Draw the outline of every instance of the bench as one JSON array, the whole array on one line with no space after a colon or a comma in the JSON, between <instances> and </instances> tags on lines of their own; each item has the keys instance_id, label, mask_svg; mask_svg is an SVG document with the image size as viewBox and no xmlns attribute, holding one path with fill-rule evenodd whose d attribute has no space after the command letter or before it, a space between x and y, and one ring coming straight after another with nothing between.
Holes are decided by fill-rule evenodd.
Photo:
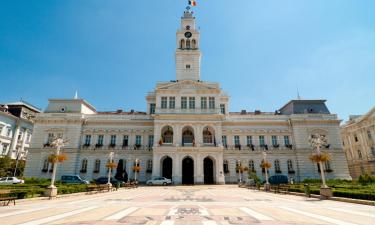
<instances>
[{"instance_id":1,"label":"bench","mask_svg":"<svg viewBox=\"0 0 375 225\"><path fill-rule=\"evenodd\" d=\"M0 190L0 202L4 203L3 204L3 206L7 206L12 202L13 202L15 206L17 197L11 196L11 191L9 190Z\"/></svg>"},{"instance_id":2,"label":"bench","mask_svg":"<svg viewBox=\"0 0 375 225\"><path fill-rule=\"evenodd\" d=\"M290 185L288 184L283 184L279 185L279 192L282 193L286 194L289 193Z\"/></svg>"},{"instance_id":3,"label":"bench","mask_svg":"<svg viewBox=\"0 0 375 225\"><path fill-rule=\"evenodd\" d=\"M127 188L137 188L138 186L138 182L135 182L131 181L133 182L128 182L124 184L124 187Z\"/></svg>"},{"instance_id":4,"label":"bench","mask_svg":"<svg viewBox=\"0 0 375 225\"><path fill-rule=\"evenodd\" d=\"M90 185L87 185L86 188L86 192L89 193L94 192L98 192L96 193L107 191L111 191L111 190L107 184L94 184Z\"/></svg>"}]
</instances>

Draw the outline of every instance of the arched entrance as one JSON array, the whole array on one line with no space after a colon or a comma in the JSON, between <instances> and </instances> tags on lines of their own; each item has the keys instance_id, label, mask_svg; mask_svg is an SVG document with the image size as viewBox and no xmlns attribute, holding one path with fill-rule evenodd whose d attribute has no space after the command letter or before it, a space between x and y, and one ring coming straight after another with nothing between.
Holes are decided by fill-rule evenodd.
<instances>
[{"instance_id":1,"label":"arched entrance","mask_svg":"<svg viewBox=\"0 0 375 225\"><path fill-rule=\"evenodd\" d=\"M186 157L182 162L182 184L194 184L194 162L192 158L188 157Z\"/></svg>"},{"instance_id":2,"label":"arched entrance","mask_svg":"<svg viewBox=\"0 0 375 225\"><path fill-rule=\"evenodd\" d=\"M208 157L207 156L204 160L204 184L214 184L214 164L212 160Z\"/></svg>"},{"instance_id":3,"label":"arched entrance","mask_svg":"<svg viewBox=\"0 0 375 225\"><path fill-rule=\"evenodd\" d=\"M166 156L162 162L162 176L169 179L172 179L172 158L171 158L167 156L167 158Z\"/></svg>"}]
</instances>

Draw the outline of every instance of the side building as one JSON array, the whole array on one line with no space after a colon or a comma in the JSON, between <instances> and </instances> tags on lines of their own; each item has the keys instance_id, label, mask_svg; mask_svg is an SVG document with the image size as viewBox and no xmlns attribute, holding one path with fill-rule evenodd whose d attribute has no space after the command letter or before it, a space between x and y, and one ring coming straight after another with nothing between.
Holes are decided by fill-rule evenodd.
<instances>
[{"instance_id":1,"label":"side building","mask_svg":"<svg viewBox=\"0 0 375 225\"><path fill-rule=\"evenodd\" d=\"M147 112L129 111L99 112L84 99L51 99L45 112L38 115L35 120L35 130L25 172L27 177L50 177L52 165L47 160L48 156L54 152L50 144L55 137L69 138L69 144L63 150L70 158L63 164L59 164L58 177L64 174L78 174L83 178L91 180L107 174L106 166L110 152L114 152L116 162L122 167L117 170L126 172L126 178L135 178L133 168L137 161L141 168L138 179L143 182L152 177L162 176L173 179L175 184L220 184L237 182L240 176L236 169L239 165L247 167L259 176L264 178L264 171L260 167L264 150L268 155L267 160L273 164L269 175L283 174L297 181L301 181L306 178L319 178L319 167L308 159L312 152L308 141L311 135L318 133L326 136L329 142L325 149L332 154L332 160L324 165L328 178L350 179L348 168L340 137L339 120L336 115L329 112L324 100L292 100L275 112L245 111L230 113L229 108L230 98L221 88L219 83L201 81L201 70L200 30L196 28L195 18L191 10L187 8L181 19L181 25L176 34L176 77L174 81L157 83L155 89L146 96Z\"/></svg>"},{"instance_id":2,"label":"side building","mask_svg":"<svg viewBox=\"0 0 375 225\"><path fill-rule=\"evenodd\" d=\"M345 151L351 176L355 179L364 174L375 175L375 107L366 114L361 116L351 116L348 122L341 126L341 136L343 141L344 151Z\"/></svg>"},{"instance_id":3,"label":"side building","mask_svg":"<svg viewBox=\"0 0 375 225\"><path fill-rule=\"evenodd\" d=\"M33 120L37 114L41 112L39 109L24 101L10 103L4 104L0 104L0 156L8 156L13 159L17 159L25 160L27 154L31 138L33 131Z\"/></svg>"}]
</instances>

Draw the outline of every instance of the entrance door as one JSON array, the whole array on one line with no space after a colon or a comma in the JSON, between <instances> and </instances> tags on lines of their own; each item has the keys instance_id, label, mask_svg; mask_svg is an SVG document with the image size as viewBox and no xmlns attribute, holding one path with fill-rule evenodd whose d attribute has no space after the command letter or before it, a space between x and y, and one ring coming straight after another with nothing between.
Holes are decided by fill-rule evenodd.
<instances>
[{"instance_id":1,"label":"entrance door","mask_svg":"<svg viewBox=\"0 0 375 225\"><path fill-rule=\"evenodd\" d=\"M214 184L214 170L213 161L209 158L208 157L204 159L204 183L207 184Z\"/></svg>"},{"instance_id":2,"label":"entrance door","mask_svg":"<svg viewBox=\"0 0 375 225\"><path fill-rule=\"evenodd\" d=\"M163 160L162 167L162 176L169 179L172 179L172 158L168 157L167 157Z\"/></svg>"},{"instance_id":3,"label":"entrance door","mask_svg":"<svg viewBox=\"0 0 375 225\"><path fill-rule=\"evenodd\" d=\"M192 158L188 157L186 157L182 162L182 184L194 184L194 162Z\"/></svg>"}]
</instances>

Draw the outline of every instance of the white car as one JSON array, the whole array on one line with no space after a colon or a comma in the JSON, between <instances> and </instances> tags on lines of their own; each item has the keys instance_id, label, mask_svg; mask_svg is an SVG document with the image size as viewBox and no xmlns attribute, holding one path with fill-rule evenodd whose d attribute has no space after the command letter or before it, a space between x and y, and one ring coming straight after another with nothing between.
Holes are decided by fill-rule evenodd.
<instances>
[{"instance_id":1,"label":"white car","mask_svg":"<svg viewBox=\"0 0 375 225\"><path fill-rule=\"evenodd\" d=\"M170 179L168 179L164 177L156 177L152 179L147 181L146 184L149 185L164 185L164 186L172 184L172 180Z\"/></svg>"},{"instance_id":2,"label":"white car","mask_svg":"<svg viewBox=\"0 0 375 225\"><path fill-rule=\"evenodd\" d=\"M0 185L4 185L17 184L24 184L24 180L19 179L15 177L2 177L4 178L0 178Z\"/></svg>"}]
</instances>

